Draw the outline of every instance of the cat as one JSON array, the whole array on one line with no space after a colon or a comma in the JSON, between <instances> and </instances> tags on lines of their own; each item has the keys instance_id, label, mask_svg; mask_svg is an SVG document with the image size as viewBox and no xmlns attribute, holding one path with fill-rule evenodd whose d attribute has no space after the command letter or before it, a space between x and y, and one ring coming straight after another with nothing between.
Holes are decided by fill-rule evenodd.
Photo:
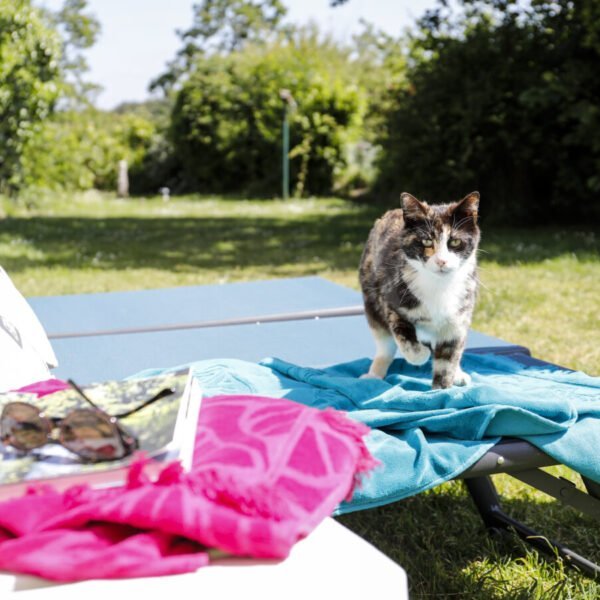
<instances>
[{"instance_id":1,"label":"cat","mask_svg":"<svg viewBox=\"0 0 600 600\"><path fill-rule=\"evenodd\" d=\"M478 223L479 192L472 192L459 201L448 204L430 205L407 193L401 195L402 209L390 210L377 220L371 230L362 255L359 272L366 316L376 344L376 353L366 377L384 378L398 348L409 363L422 366L433 354L433 371L432 388L437 389L470 384L470 376L461 370L460 363L475 303L478 283L476 254L480 238Z\"/></svg>"}]
</instances>

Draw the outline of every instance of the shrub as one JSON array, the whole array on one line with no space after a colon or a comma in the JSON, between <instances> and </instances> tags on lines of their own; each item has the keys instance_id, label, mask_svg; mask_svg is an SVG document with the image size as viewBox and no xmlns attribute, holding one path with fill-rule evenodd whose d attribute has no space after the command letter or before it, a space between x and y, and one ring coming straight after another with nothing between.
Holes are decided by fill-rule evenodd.
<instances>
[{"instance_id":1,"label":"shrub","mask_svg":"<svg viewBox=\"0 0 600 600\"><path fill-rule=\"evenodd\" d=\"M391 107L387 113L381 143L380 175L377 188L383 194L396 198L403 189L432 200L453 200L477 188L483 194L482 213L498 220L516 222L580 221L600 216L597 196L600 191L600 80L597 75L600 53L597 32L598 15L591 12L596 0L546 2L533 0L527 6L508 0L463 1L464 10L455 15L438 9L420 21L421 30L415 37L406 81L390 90Z\"/></svg>"},{"instance_id":2,"label":"shrub","mask_svg":"<svg viewBox=\"0 0 600 600\"><path fill-rule=\"evenodd\" d=\"M81 111L60 112L55 117L44 122L26 150L23 159L23 174L26 185L39 188L85 190L93 188L102 189L115 189L119 160L127 160L131 170L135 170L142 163L155 135L155 125L150 121L138 115L109 113L91 109Z\"/></svg>"},{"instance_id":3,"label":"shrub","mask_svg":"<svg viewBox=\"0 0 600 600\"><path fill-rule=\"evenodd\" d=\"M59 66L60 52L60 40L57 34L45 24L40 12L32 6L30 0L0 0L0 190L14 190L22 184L21 162L23 153L39 122L51 113L59 93L60 70Z\"/></svg>"},{"instance_id":4,"label":"shrub","mask_svg":"<svg viewBox=\"0 0 600 600\"><path fill-rule=\"evenodd\" d=\"M176 98L172 116L170 136L181 166L182 186L187 190L276 194L280 191L283 106L279 90L290 89L298 107L290 116L290 153L292 186L298 195L329 193L333 187L335 172L345 163L343 144L359 125L364 107L363 95L350 77L348 53L328 40L319 40L316 33L304 31L267 45L250 45L226 55L215 54L198 58Z\"/></svg>"}]
</instances>

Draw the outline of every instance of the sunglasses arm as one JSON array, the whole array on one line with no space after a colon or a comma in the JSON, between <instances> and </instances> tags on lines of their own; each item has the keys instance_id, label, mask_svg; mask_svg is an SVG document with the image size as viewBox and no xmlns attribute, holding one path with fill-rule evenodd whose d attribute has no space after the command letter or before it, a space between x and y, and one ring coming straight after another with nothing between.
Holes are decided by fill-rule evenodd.
<instances>
[{"instance_id":1,"label":"sunglasses arm","mask_svg":"<svg viewBox=\"0 0 600 600\"><path fill-rule=\"evenodd\" d=\"M169 388L165 388L152 397L133 409L116 415L110 415L116 418L123 418L131 415L162 398L175 393L175 390ZM68 379L67 381L76 392L94 408L106 414L106 412L94 403L72 379Z\"/></svg>"},{"instance_id":2,"label":"sunglasses arm","mask_svg":"<svg viewBox=\"0 0 600 600\"><path fill-rule=\"evenodd\" d=\"M90 399L83 391L72 379L68 379L67 381L72 388L86 401L93 407L96 409L102 411L100 412L105 412Z\"/></svg>"},{"instance_id":3,"label":"sunglasses arm","mask_svg":"<svg viewBox=\"0 0 600 600\"><path fill-rule=\"evenodd\" d=\"M133 409L113 416L117 418L123 418L131 415L139 411L158 400L175 393L175 390L170 388L165 388L149 399L140 405Z\"/></svg>"}]
</instances>

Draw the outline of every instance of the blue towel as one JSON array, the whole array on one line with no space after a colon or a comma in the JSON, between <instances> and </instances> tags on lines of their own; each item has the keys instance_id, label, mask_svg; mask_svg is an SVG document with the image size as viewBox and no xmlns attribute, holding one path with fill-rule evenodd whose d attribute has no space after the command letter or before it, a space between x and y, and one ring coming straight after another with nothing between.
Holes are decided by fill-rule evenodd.
<instances>
[{"instance_id":1,"label":"blue towel","mask_svg":"<svg viewBox=\"0 0 600 600\"><path fill-rule=\"evenodd\" d=\"M379 506L416 494L458 476L473 464L504 436L522 438L532 443L557 460L595 481L600 482L600 379L546 365L539 367L526 366L506 356L465 354L461 365L472 377L471 385L441 390L431 390L431 363L417 368L401 360L395 360L385 381L358 378L369 369L370 360L364 359L320 369L297 366L275 358L267 359L258 364L231 359L211 360L193 363L194 374L200 381L206 396L221 394L255 394L288 398L316 408L332 407L349 412L349 416L374 428L366 439L369 450L382 463L363 483L350 502L339 506L338 513Z\"/></svg>"}]
</instances>

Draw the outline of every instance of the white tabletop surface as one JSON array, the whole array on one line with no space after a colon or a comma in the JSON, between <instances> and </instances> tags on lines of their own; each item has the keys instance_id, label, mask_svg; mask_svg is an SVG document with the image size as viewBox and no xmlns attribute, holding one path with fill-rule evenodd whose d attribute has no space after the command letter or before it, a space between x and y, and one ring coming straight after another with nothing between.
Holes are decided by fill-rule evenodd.
<instances>
[{"instance_id":1,"label":"white tabletop surface","mask_svg":"<svg viewBox=\"0 0 600 600\"><path fill-rule=\"evenodd\" d=\"M371 545L331 518L327 518L306 538L293 547L289 557L282 561L259 561L247 559L221 559L193 573L161 577L112 580L92 580L74 583L58 584L30 576L17 576L0 571L0 598L55 600L124 600L157 598L165 600L196 598L204 600L214 598L221 600L236 599L284 600L300 598L304 600L385 598L389 600L402 600L408 598L406 574L403 569Z\"/></svg>"}]
</instances>

